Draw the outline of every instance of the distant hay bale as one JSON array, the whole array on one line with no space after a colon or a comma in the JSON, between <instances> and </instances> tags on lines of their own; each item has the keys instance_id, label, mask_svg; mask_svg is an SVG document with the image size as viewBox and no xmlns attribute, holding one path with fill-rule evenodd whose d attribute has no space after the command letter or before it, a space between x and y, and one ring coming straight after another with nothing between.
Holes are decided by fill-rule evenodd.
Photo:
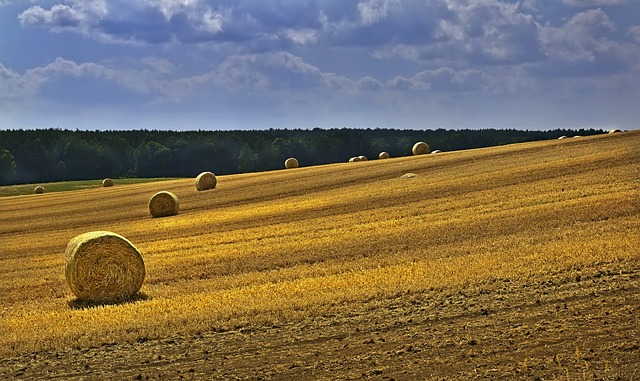
<instances>
[{"instance_id":1,"label":"distant hay bale","mask_svg":"<svg viewBox=\"0 0 640 381\"><path fill-rule=\"evenodd\" d=\"M403 178L410 179L408 178L413 178L417 176L415 173L406 173L401 176Z\"/></svg>"},{"instance_id":2,"label":"distant hay bale","mask_svg":"<svg viewBox=\"0 0 640 381\"><path fill-rule=\"evenodd\" d=\"M568 137L566 136L562 136L558 137L558 139L564 139Z\"/></svg>"},{"instance_id":3,"label":"distant hay bale","mask_svg":"<svg viewBox=\"0 0 640 381\"><path fill-rule=\"evenodd\" d=\"M216 187L217 183L217 179L215 175L211 172L201 172L196 178L196 190L201 191L212 189Z\"/></svg>"},{"instance_id":4,"label":"distant hay bale","mask_svg":"<svg viewBox=\"0 0 640 381\"><path fill-rule=\"evenodd\" d=\"M580 135L577 135L573 136L573 138L577 138L582 137Z\"/></svg>"},{"instance_id":5,"label":"distant hay bale","mask_svg":"<svg viewBox=\"0 0 640 381\"><path fill-rule=\"evenodd\" d=\"M351 157L349 160L349 162L355 162L360 160L356 157Z\"/></svg>"},{"instance_id":6,"label":"distant hay bale","mask_svg":"<svg viewBox=\"0 0 640 381\"><path fill-rule=\"evenodd\" d=\"M43 194L44 192L44 187L40 186L36 186L34 189L34 194Z\"/></svg>"},{"instance_id":7,"label":"distant hay bale","mask_svg":"<svg viewBox=\"0 0 640 381\"><path fill-rule=\"evenodd\" d=\"M363 155L359 155L361 156L358 156L359 161L366 161L369 159L365 156Z\"/></svg>"},{"instance_id":8,"label":"distant hay bale","mask_svg":"<svg viewBox=\"0 0 640 381\"><path fill-rule=\"evenodd\" d=\"M623 132L619 129L613 129L611 130L608 131L609 134Z\"/></svg>"},{"instance_id":9,"label":"distant hay bale","mask_svg":"<svg viewBox=\"0 0 640 381\"><path fill-rule=\"evenodd\" d=\"M139 251L129 240L117 234L106 231L92 231L77 236L70 240L65 251L65 270L67 283L71 290L79 300L94 302L113 302L127 300L134 296L140 289L145 277L145 264Z\"/></svg>"},{"instance_id":10,"label":"distant hay bale","mask_svg":"<svg viewBox=\"0 0 640 381\"><path fill-rule=\"evenodd\" d=\"M440 150L435 150L431 152L431 154L435 154L443 152Z\"/></svg>"},{"instance_id":11,"label":"distant hay bale","mask_svg":"<svg viewBox=\"0 0 640 381\"><path fill-rule=\"evenodd\" d=\"M163 217L177 215L179 211L179 201L177 197L173 193L166 191L160 191L153 196L150 200L148 206L152 217Z\"/></svg>"},{"instance_id":12,"label":"distant hay bale","mask_svg":"<svg viewBox=\"0 0 640 381\"><path fill-rule=\"evenodd\" d=\"M285 162L285 168L288 169L294 168L298 168L299 164L297 159L295 158L288 158Z\"/></svg>"},{"instance_id":13,"label":"distant hay bale","mask_svg":"<svg viewBox=\"0 0 640 381\"><path fill-rule=\"evenodd\" d=\"M115 184L113 184L113 180L110 178L105 178L102 182L102 186L105 187L111 187Z\"/></svg>"},{"instance_id":14,"label":"distant hay bale","mask_svg":"<svg viewBox=\"0 0 640 381\"><path fill-rule=\"evenodd\" d=\"M416 142L412 148L412 152L414 155L418 155L425 154L429 153L429 147L427 143L423 142Z\"/></svg>"},{"instance_id":15,"label":"distant hay bale","mask_svg":"<svg viewBox=\"0 0 640 381\"><path fill-rule=\"evenodd\" d=\"M386 159L390 157L389 153L384 151L382 152L378 155L379 160L380 159Z\"/></svg>"}]
</instances>

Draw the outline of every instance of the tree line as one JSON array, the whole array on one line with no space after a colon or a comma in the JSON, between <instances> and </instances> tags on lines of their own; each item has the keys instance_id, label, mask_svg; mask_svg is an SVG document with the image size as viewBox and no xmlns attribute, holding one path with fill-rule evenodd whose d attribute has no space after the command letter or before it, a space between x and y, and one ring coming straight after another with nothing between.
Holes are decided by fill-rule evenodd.
<instances>
[{"instance_id":1,"label":"tree line","mask_svg":"<svg viewBox=\"0 0 640 381\"><path fill-rule=\"evenodd\" d=\"M280 169L287 157L296 157L302 166L308 166L348 161L350 157L363 155L374 159L384 150L394 157L410 155L413 144L418 141L426 141L432 150L450 151L557 138L561 136L600 134L603 130L562 130L535 131L486 129L478 130L425 130L337 128L333 129L288 129L213 131L162 131L158 130L92 131L71 130L50 128L35 130L0 130L0 185L58 181L135 177L194 177L202 171L210 171L218 175Z\"/></svg>"}]
</instances>

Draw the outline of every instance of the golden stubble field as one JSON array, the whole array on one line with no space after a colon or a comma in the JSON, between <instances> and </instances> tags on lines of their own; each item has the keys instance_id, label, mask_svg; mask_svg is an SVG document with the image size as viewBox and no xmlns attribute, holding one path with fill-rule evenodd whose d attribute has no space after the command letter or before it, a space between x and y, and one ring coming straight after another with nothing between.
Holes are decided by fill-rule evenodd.
<instances>
[{"instance_id":1,"label":"golden stubble field","mask_svg":"<svg viewBox=\"0 0 640 381\"><path fill-rule=\"evenodd\" d=\"M640 167L640 130L622 133L354 163L342 163L268 172L218 177L217 189L197 193L193 178L65 192L0 198L0 374L1 378L226 379L455 379L483 378L639 379ZM138 299L129 303L79 308L64 280L64 250L71 237L92 230L109 230L126 237L138 247L145 261L147 276ZM180 214L172 217L151 218L146 203L159 190L173 191L180 199Z\"/></svg>"}]
</instances>

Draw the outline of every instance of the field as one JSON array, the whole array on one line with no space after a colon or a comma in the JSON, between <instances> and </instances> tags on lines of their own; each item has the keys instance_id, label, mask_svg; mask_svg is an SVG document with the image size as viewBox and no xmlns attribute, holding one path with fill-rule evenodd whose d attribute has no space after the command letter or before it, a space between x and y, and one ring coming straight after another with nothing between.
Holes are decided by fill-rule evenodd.
<instances>
[{"instance_id":1,"label":"field","mask_svg":"<svg viewBox=\"0 0 640 381\"><path fill-rule=\"evenodd\" d=\"M640 130L615 134L502 146L482 149L320 166L218 177L217 189L197 193L193 179L180 179L83 190L0 198L0 379L309 379L450 380L485 379L640 380ZM76 302L65 281L63 253L71 237L92 230L109 230L125 236L138 247L145 260L147 275L139 295L128 303L94 306ZM160 189L174 192L180 200L179 215L151 219L146 202Z\"/></svg>"},{"instance_id":2,"label":"field","mask_svg":"<svg viewBox=\"0 0 640 381\"><path fill-rule=\"evenodd\" d=\"M46 193L53 192L60 192L74 190L83 190L102 187L102 179L98 180L84 180L78 181L56 182L38 184L44 187ZM19 184L21 185L0 186L0 197L9 196L13 196L33 194L36 184ZM167 180L167 178L126 178L124 179L115 179L114 182L116 185L135 184Z\"/></svg>"}]
</instances>

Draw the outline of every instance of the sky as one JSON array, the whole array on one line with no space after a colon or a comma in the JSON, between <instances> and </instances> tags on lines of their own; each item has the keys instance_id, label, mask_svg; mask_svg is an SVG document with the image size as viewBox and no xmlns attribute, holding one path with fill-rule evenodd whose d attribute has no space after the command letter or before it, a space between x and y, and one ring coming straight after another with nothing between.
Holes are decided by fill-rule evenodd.
<instances>
[{"instance_id":1,"label":"sky","mask_svg":"<svg viewBox=\"0 0 640 381\"><path fill-rule=\"evenodd\" d=\"M54 128L92 130L158 129L163 130L230 130L298 128L503 129L549 130L559 128L640 129L640 0L201 0L0 0L0 129Z\"/></svg>"}]
</instances>

